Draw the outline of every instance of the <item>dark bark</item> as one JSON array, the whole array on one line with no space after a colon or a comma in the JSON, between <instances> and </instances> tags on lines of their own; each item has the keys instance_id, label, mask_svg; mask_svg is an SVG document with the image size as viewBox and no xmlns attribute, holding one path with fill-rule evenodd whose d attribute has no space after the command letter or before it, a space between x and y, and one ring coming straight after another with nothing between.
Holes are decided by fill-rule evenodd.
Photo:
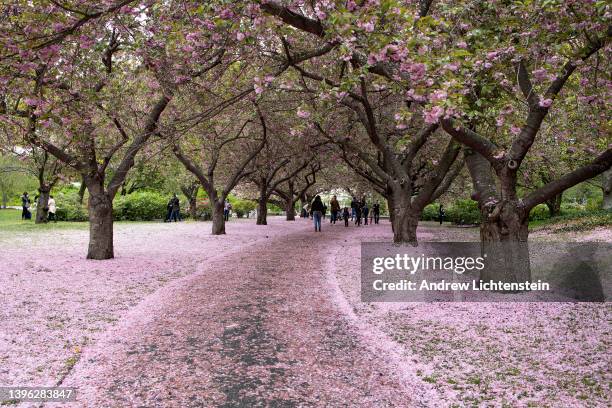
<instances>
[{"instance_id":1,"label":"dark bark","mask_svg":"<svg viewBox=\"0 0 612 408\"><path fill-rule=\"evenodd\" d=\"M560 215L561 210L562 196L563 192L551 198L547 199L545 203L548 208L549 212L549 215L552 217Z\"/></svg>"},{"instance_id":2,"label":"dark bark","mask_svg":"<svg viewBox=\"0 0 612 408\"><path fill-rule=\"evenodd\" d=\"M98 260L110 259L114 257L113 242L113 227L112 200L107 193L97 194L90 194L89 199L89 211L90 233L89 245L87 258Z\"/></svg>"},{"instance_id":3,"label":"dark bark","mask_svg":"<svg viewBox=\"0 0 612 408\"><path fill-rule=\"evenodd\" d=\"M612 210L612 168L605 171L602 175L602 184L603 194L602 209L608 210Z\"/></svg>"},{"instance_id":4,"label":"dark bark","mask_svg":"<svg viewBox=\"0 0 612 408\"><path fill-rule=\"evenodd\" d=\"M215 200L212 209L212 235L224 235L225 233L224 204L224 200Z\"/></svg>"},{"instance_id":5,"label":"dark bark","mask_svg":"<svg viewBox=\"0 0 612 408\"><path fill-rule=\"evenodd\" d=\"M295 221L295 203L293 199L290 199L285 202L286 220L289 221Z\"/></svg>"},{"instance_id":6,"label":"dark bark","mask_svg":"<svg viewBox=\"0 0 612 408\"><path fill-rule=\"evenodd\" d=\"M511 180L505 177L501 182L505 187L507 195L510 199L500 200L491 165L481 154L470 151L466 156L466 162L473 184L474 191L471 198L477 201L481 214L480 236L483 254L487 254L486 267L482 272L480 278L487 281L491 280L506 282L524 282L530 280L530 271L528 241L528 213L516 197L516 193L511 193Z\"/></svg>"},{"instance_id":7,"label":"dark bark","mask_svg":"<svg viewBox=\"0 0 612 408\"><path fill-rule=\"evenodd\" d=\"M418 246L417 239L417 232L416 232L421 211L411 205L411 196L401 189L398 188L393 191L391 200L389 200L391 217L392 221L393 237L394 243L407 243L414 246Z\"/></svg>"},{"instance_id":8,"label":"dark bark","mask_svg":"<svg viewBox=\"0 0 612 408\"><path fill-rule=\"evenodd\" d=\"M37 224L46 223L48 219L48 203L50 191L50 187L46 185L41 185L38 190L39 194L37 205L37 208L35 222Z\"/></svg>"},{"instance_id":9,"label":"dark bark","mask_svg":"<svg viewBox=\"0 0 612 408\"><path fill-rule=\"evenodd\" d=\"M267 203L269 201L265 198L260 197L258 201L257 218L256 224L259 225L267 225Z\"/></svg>"},{"instance_id":10,"label":"dark bark","mask_svg":"<svg viewBox=\"0 0 612 408\"><path fill-rule=\"evenodd\" d=\"M486 267L482 270L480 278L485 281L524 282L531 280L528 238L528 218L520 208L516 208L517 202L505 202L495 209L500 214L484 214L480 232L483 253L487 255L485 262Z\"/></svg>"},{"instance_id":11,"label":"dark bark","mask_svg":"<svg viewBox=\"0 0 612 408\"><path fill-rule=\"evenodd\" d=\"M82 181L79 190L78 194L79 198L78 202L81 204L83 203L84 195L86 189L86 185L83 179Z\"/></svg>"},{"instance_id":12,"label":"dark bark","mask_svg":"<svg viewBox=\"0 0 612 408\"><path fill-rule=\"evenodd\" d=\"M291 179L288 183L288 188L289 186L286 202L285 200L286 221L295 221L295 199L296 195L294 182Z\"/></svg>"}]
</instances>

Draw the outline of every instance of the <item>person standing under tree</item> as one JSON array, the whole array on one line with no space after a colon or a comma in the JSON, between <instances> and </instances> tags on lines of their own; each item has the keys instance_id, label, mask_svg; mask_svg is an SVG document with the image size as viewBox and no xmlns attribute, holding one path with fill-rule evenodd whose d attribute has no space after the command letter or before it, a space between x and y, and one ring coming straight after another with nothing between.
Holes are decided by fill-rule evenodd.
<instances>
[{"instance_id":1,"label":"person standing under tree","mask_svg":"<svg viewBox=\"0 0 612 408\"><path fill-rule=\"evenodd\" d=\"M51 221L57 222L56 215L56 203L53 196L51 195L49 196L48 205L48 220Z\"/></svg>"},{"instance_id":2,"label":"person standing under tree","mask_svg":"<svg viewBox=\"0 0 612 408\"><path fill-rule=\"evenodd\" d=\"M439 224L442 225L445 214L442 203L441 205L440 203L438 215L439 217Z\"/></svg>"},{"instance_id":3,"label":"person standing under tree","mask_svg":"<svg viewBox=\"0 0 612 408\"><path fill-rule=\"evenodd\" d=\"M30 205L31 201L27 192L24 192L22 196L21 195L22 207L22 220L27 219L31 219L31 214L29 210Z\"/></svg>"},{"instance_id":4,"label":"person standing under tree","mask_svg":"<svg viewBox=\"0 0 612 408\"><path fill-rule=\"evenodd\" d=\"M360 201L356 200L355 203L355 209L354 207L355 213L355 225L360 226L361 224L362 210Z\"/></svg>"},{"instance_id":5,"label":"person standing under tree","mask_svg":"<svg viewBox=\"0 0 612 408\"><path fill-rule=\"evenodd\" d=\"M336 196L335 194L330 202L331 211L331 215L330 222L335 224L337 219L339 218L340 206Z\"/></svg>"},{"instance_id":6,"label":"person standing under tree","mask_svg":"<svg viewBox=\"0 0 612 408\"><path fill-rule=\"evenodd\" d=\"M374 223L377 224L379 223L380 213L380 205L378 201L374 204L373 203L372 211L373 213Z\"/></svg>"},{"instance_id":7,"label":"person standing under tree","mask_svg":"<svg viewBox=\"0 0 612 408\"><path fill-rule=\"evenodd\" d=\"M315 232L321 232L321 221L324 209L324 205L319 195L317 195L314 200L311 206L311 210L313 217L315 229Z\"/></svg>"},{"instance_id":8,"label":"person standing under tree","mask_svg":"<svg viewBox=\"0 0 612 408\"><path fill-rule=\"evenodd\" d=\"M351 221L353 221L356 214L357 200L353 196L350 204L351 208Z\"/></svg>"},{"instance_id":9,"label":"person standing under tree","mask_svg":"<svg viewBox=\"0 0 612 408\"><path fill-rule=\"evenodd\" d=\"M364 225L368 225L369 207L368 209L367 203L364 199L362 210L364 218Z\"/></svg>"},{"instance_id":10,"label":"person standing under tree","mask_svg":"<svg viewBox=\"0 0 612 408\"><path fill-rule=\"evenodd\" d=\"M229 221L229 218L232 207L230 202L227 199L224 204L224 217L225 221Z\"/></svg>"}]
</instances>

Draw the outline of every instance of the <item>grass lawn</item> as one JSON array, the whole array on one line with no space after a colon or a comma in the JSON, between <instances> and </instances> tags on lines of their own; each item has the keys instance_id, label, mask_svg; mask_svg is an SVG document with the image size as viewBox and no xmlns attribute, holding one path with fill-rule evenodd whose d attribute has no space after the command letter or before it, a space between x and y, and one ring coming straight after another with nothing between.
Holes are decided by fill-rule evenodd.
<instances>
[{"instance_id":1,"label":"grass lawn","mask_svg":"<svg viewBox=\"0 0 612 408\"><path fill-rule=\"evenodd\" d=\"M558 232L584 231L600 227L608 226L612 226L612 211L602 210L597 211L576 213L567 214L558 216L543 220L531 221L529 225L530 230L551 229Z\"/></svg>"},{"instance_id":2,"label":"grass lawn","mask_svg":"<svg viewBox=\"0 0 612 408\"><path fill-rule=\"evenodd\" d=\"M21 220L21 210L11 209L0 209L0 231L4 232L7 231L23 231L27 232L32 231L60 229L88 229L88 222L62 222L42 224L35 224L34 218L35 218L34 212L31 220Z\"/></svg>"}]
</instances>

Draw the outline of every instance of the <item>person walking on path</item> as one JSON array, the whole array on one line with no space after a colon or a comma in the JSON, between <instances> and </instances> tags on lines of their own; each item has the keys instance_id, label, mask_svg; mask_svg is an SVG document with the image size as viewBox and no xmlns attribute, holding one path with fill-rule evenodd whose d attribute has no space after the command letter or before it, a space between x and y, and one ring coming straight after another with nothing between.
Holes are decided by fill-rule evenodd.
<instances>
[{"instance_id":1,"label":"person walking on path","mask_svg":"<svg viewBox=\"0 0 612 408\"><path fill-rule=\"evenodd\" d=\"M324 205L319 195L317 195L314 200L311 206L311 210L313 217L315 229L315 232L321 232L321 221L324 208Z\"/></svg>"},{"instance_id":2,"label":"person walking on path","mask_svg":"<svg viewBox=\"0 0 612 408\"><path fill-rule=\"evenodd\" d=\"M27 192L24 192L22 196L21 195L22 207L22 220L26 220L31 219L31 215L30 210L29 211L31 201Z\"/></svg>"},{"instance_id":3,"label":"person walking on path","mask_svg":"<svg viewBox=\"0 0 612 408\"><path fill-rule=\"evenodd\" d=\"M337 219L338 219L340 210L340 206L336 196L335 194L330 201L331 212L331 216L330 223L331 223L335 224Z\"/></svg>"},{"instance_id":4,"label":"person walking on path","mask_svg":"<svg viewBox=\"0 0 612 408\"><path fill-rule=\"evenodd\" d=\"M380 205L378 201L374 204L373 203L372 211L373 213L374 223L377 224L379 223L380 213Z\"/></svg>"},{"instance_id":5,"label":"person walking on path","mask_svg":"<svg viewBox=\"0 0 612 408\"><path fill-rule=\"evenodd\" d=\"M445 214L442 203L441 205L440 203L439 207L438 216L439 220L439 224L442 225Z\"/></svg>"},{"instance_id":6,"label":"person walking on path","mask_svg":"<svg viewBox=\"0 0 612 408\"><path fill-rule=\"evenodd\" d=\"M56 201L55 201L53 196L51 195L49 196L48 205L48 220L51 221L57 222L56 215Z\"/></svg>"},{"instance_id":7,"label":"person walking on path","mask_svg":"<svg viewBox=\"0 0 612 408\"><path fill-rule=\"evenodd\" d=\"M349 226L349 212L348 207L344 207L343 211L342 216L344 220L344 224L346 228L347 227Z\"/></svg>"},{"instance_id":8,"label":"person walking on path","mask_svg":"<svg viewBox=\"0 0 612 408\"><path fill-rule=\"evenodd\" d=\"M365 200L364 199L362 210L364 218L364 225L368 225L369 208Z\"/></svg>"},{"instance_id":9,"label":"person walking on path","mask_svg":"<svg viewBox=\"0 0 612 408\"><path fill-rule=\"evenodd\" d=\"M226 200L224 206L224 217L225 221L229 221L230 211L231 213L232 206L230 202Z\"/></svg>"},{"instance_id":10,"label":"person walking on path","mask_svg":"<svg viewBox=\"0 0 612 408\"><path fill-rule=\"evenodd\" d=\"M355 225L360 226L361 224L362 210L360 201L355 201Z\"/></svg>"},{"instance_id":11,"label":"person walking on path","mask_svg":"<svg viewBox=\"0 0 612 408\"><path fill-rule=\"evenodd\" d=\"M353 197L350 204L351 208L351 221L353 221L356 215L357 200Z\"/></svg>"}]
</instances>

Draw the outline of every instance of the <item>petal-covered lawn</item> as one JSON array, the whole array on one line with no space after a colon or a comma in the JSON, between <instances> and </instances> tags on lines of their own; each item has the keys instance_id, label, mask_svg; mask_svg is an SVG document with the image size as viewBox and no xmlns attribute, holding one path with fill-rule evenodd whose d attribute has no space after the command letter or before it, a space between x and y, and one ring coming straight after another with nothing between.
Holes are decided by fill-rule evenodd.
<instances>
[{"instance_id":1,"label":"petal-covered lawn","mask_svg":"<svg viewBox=\"0 0 612 408\"><path fill-rule=\"evenodd\" d=\"M299 226L289 223L254 228L254 220L228 222L227 236L210 236L210 223L181 223L177 224L149 223L119 223L115 225L115 259L104 261L85 260L89 231L61 229L43 232L2 233L0 244L0 385L29 385L50 386L60 382L78 361L84 348L94 343L98 337L145 297L169 282L196 271L197 267L213 258L232 259L230 254L256 242L288 233Z\"/></svg>"},{"instance_id":2,"label":"petal-covered lawn","mask_svg":"<svg viewBox=\"0 0 612 408\"><path fill-rule=\"evenodd\" d=\"M359 295L360 241L391 240L390 224L347 228L324 223L322 234L315 234L309 221L288 222L271 216L269 226L254 226L254 220L231 221L224 236L210 236L210 223L155 224L151 223L117 224L115 234L116 258L108 261L85 261L87 231L66 229L23 233L11 232L0 237L0 385L44 386L59 384L79 387L79 401L73 406L399 406L562 406L610 406L611 328L609 304L520 303L361 303ZM419 231L422 240L477 240L477 230L424 224ZM609 231L597 230L580 234L552 235L552 239L582 239L612 241ZM534 239L550 239L547 232L535 232Z\"/></svg>"},{"instance_id":3,"label":"petal-covered lawn","mask_svg":"<svg viewBox=\"0 0 612 408\"><path fill-rule=\"evenodd\" d=\"M364 228L352 235L351 239L341 243L329 268L336 270L329 283L336 288L336 300L361 325L366 337L378 332L384 334L398 365L410 366L410 371L418 377L428 396L430 406L588 407L606 407L611 405L612 361L612 304L597 303L361 303L360 298L359 240L388 240L391 234L382 230L373 235ZM534 239L558 240L562 239L612 241L612 233L608 230L595 230L590 232L548 235L544 230L531 234ZM436 225L422 229L422 236L430 233L433 240L470 240L469 232L457 228L440 231Z\"/></svg>"}]
</instances>

